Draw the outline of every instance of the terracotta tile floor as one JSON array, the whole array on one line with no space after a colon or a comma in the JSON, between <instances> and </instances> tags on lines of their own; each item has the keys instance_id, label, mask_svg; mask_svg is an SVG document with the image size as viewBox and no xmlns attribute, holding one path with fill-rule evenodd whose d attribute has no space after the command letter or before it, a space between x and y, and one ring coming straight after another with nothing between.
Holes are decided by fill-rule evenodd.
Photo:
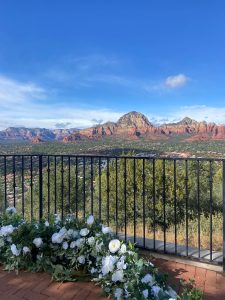
<instances>
[{"instance_id":1,"label":"terracotta tile floor","mask_svg":"<svg viewBox=\"0 0 225 300\"><path fill-rule=\"evenodd\" d=\"M59 283L51 281L51 277L47 274L39 273L20 272L18 276L13 272L9 273L0 268L0 299L3 300L51 300L95 300L100 299L105 300L107 299L101 296L101 289L95 286L94 283L77 282ZM163 272L168 272L170 275L170 284L174 284L179 285L179 279L182 278L187 279L191 278L195 279L197 286L204 291L204 300L212 299L213 300L225 300L225 277L221 273L190 265L183 263L179 263L159 258L155 258L151 261Z\"/></svg>"}]
</instances>

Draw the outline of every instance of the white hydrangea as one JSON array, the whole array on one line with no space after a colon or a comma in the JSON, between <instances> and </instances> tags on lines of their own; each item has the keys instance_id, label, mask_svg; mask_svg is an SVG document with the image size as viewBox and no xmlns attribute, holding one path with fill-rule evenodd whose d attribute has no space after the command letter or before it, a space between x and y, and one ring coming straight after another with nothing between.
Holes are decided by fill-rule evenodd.
<instances>
[{"instance_id":1,"label":"white hydrangea","mask_svg":"<svg viewBox=\"0 0 225 300\"><path fill-rule=\"evenodd\" d=\"M9 207L6 209L6 213L11 214L15 214L17 212L15 207Z\"/></svg>"},{"instance_id":2,"label":"white hydrangea","mask_svg":"<svg viewBox=\"0 0 225 300\"><path fill-rule=\"evenodd\" d=\"M115 293L114 291L114 295L116 299L117 300L121 300L122 298L123 290L120 288L116 288Z\"/></svg>"},{"instance_id":3,"label":"white hydrangea","mask_svg":"<svg viewBox=\"0 0 225 300\"><path fill-rule=\"evenodd\" d=\"M142 293L145 299L148 299L149 293L148 289L145 289L145 291L144 289Z\"/></svg>"},{"instance_id":4,"label":"white hydrangea","mask_svg":"<svg viewBox=\"0 0 225 300\"><path fill-rule=\"evenodd\" d=\"M89 230L86 228L84 228L80 230L80 235L83 237L87 236L89 234Z\"/></svg>"},{"instance_id":5,"label":"white hydrangea","mask_svg":"<svg viewBox=\"0 0 225 300\"><path fill-rule=\"evenodd\" d=\"M100 242L101 241L96 241L96 245L95 246L96 252L100 252L102 250L103 242L102 241Z\"/></svg>"},{"instance_id":6,"label":"white hydrangea","mask_svg":"<svg viewBox=\"0 0 225 300\"><path fill-rule=\"evenodd\" d=\"M67 230L64 226L63 228L61 228L59 232L53 234L52 237L52 243L54 243L61 244L65 238L66 239L68 237Z\"/></svg>"},{"instance_id":7,"label":"white hydrangea","mask_svg":"<svg viewBox=\"0 0 225 300\"><path fill-rule=\"evenodd\" d=\"M70 248L73 249L76 247L76 242L74 241L73 240L70 244Z\"/></svg>"},{"instance_id":8,"label":"white hydrangea","mask_svg":"<svg viewBox=\"0 0 225 300\"><path fill-rule=\"evenodd\" d=\"M14 256L19 256L21 251L18 249L17 248L15 244L12 244L10 248L11 248L11 251Z\"/></svg>"},{"instance_id":9,"label":"white hydrangea","mask_svg":"<svg viewBox=\"0 0 225 300\"><path fill-rule=\"evenodd\" d=\"M94 222L94 217L95 216L91 215L87 218L87 223L88 225L92 225Z\"/></svg>"},{"instance_id":10,"label":"white hydrangea","mask_svg":"<svg viewBox=\"0 0 225 300\"><path fill-rule=\"evenodd\" d=\"M117 269L122 270L122 269L126 269L127 268L127 264L125 262L125 258L126 260L125 256L122 256L117 263Z\"/></svg>"},{"instance_id":11,"label":"white hydrangea","mask_svg":"<svg viewBox=\"0 0 225 300\"><path fill-rule=\"evenodd\" d=\"M118 257L109 255L107 256L102 258L102 267L101 269L103 276L114 270L114 264L116 263L117 259L117 258Z\"/></svg>"},{"instance_id":12,"label":"white hydrangea","mask_svg":"<svg viewBox=\"0 0 225 300\"><path fill-rule=\"evenodd\" d=\"M0 236L4 236L5 237L13 233L13 232L15 228L10 224L11 225L2 226L0 230Z\"/></svg>"},{"instance_id":13,"label":"white hydrangea","mask_svg":"<svg viewBox=\"0 0 225 300\"><path fill-rule=\"evenodd\" d=\"M157 297L158 297L159 292L162 290L159 286L155 285L151 287L151 291L154 296Z\"/></svg>"},{"instance_id":14,"label":"white hydrangea","mask_svg":"<svg viewBox=\"0 0 225 300\"><path fill-rule=\"evenodd\" d=\"M24 246L22 250L24 255L27 255L25 254L30 253L30 248L26 246Z\"/></svg>"},{"instance_id":15,"label":"white hydrangea","mask_svg":"<svg viewBox=\"0 0 225 300\"><path fill-rule=\"evenodd\" d=\"M112 275L112 281L114 282L118 282L116 281L122 282L124 277L124 275L123 270L116 270Z\"/></svg>"},{"instance_id":16,"label":"white hydrangea","mask_svg":"<svg viewBox=\"0 0 225 300\"><path fill-rule=\"evenodd\" d=\"M38 248L40 248L43 243L42 238L36 238L33 240L33 244Z\"/></svg>"},{"instance_id":17,"label":"white hydrangea","mask_svg":"<svg viewBox=\"0 0 225 300\"><path fill-rule=\"evenodd\" d=\"M77 259L80 264L84 264L85 262L85 257L86 256L82 255L77 258Z\"/></svg>"},{"instance_id":18,"label":"white hydrangea","mask_svg":"<svg viewBox=\"0 0 225 300\"><path fill-rule=\"evenodd\" d=\"M114 239L110 241L109 244L109 249L111 253L116 253L120 248L120 244L121 244L119 240L118 239Z\"/></svg>"}]
</instances>

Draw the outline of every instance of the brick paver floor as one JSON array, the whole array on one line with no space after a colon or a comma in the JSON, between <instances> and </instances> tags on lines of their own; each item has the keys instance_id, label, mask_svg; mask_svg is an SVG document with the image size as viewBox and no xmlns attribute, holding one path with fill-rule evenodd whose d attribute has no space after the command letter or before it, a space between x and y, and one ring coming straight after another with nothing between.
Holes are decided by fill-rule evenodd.
<instances>
[{"instance_id":1,"label":"brick paver floor","mask_svg":"<svg viewBox=\"0 0 225 300\"><path fill-rule=\"evenodd\" d=\"M13 272L5 272L0 266L0 300L58 300L56 299L65 300L95 300L99 299L106 300L106 298L101 295L101 289L90 282L76 282L60 283L51 281L51 275L40 273L20 272L18 276ZM182 278L187 280L190 278L195 279L197 287L201 288L204 292L204 300L225 300L225 277L221 273L194 266L183 263L171 261L159 258L153 258L152 262L158 267L160 271L169 273L169 280L170 284L176 284L179 288L179 280Z\"/></svg>"}]
</instances>

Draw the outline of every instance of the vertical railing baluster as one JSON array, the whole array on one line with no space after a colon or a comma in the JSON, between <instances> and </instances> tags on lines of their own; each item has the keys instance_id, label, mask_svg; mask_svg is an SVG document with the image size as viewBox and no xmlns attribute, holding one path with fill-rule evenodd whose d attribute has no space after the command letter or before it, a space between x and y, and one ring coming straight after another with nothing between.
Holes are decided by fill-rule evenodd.
<instances>
[{"instance_id":1,"label":"vertical railing baluster","mask_svg":"<svg viewBox=\"0 0 225 300\"><path fill-rule=\"evenodd\" d=\"M84 156L83 158L83 216L85 219L86 211L86 161Z\"/></svg>"},{"instance_id":2,"label":"vertical railing baluster","mask_svg":"<svg viewBox=\"0 0 225 300\"><path fill-rule=\"evenodd\" d=\"M177 170L176 163L176 159L174 159L174 167L173 165L174 171L173 169L174 173L174 226L175 232L174 230L175 238L175 254L177 254L177 173L176 175Z\"/></svg>"},{"instance_id":3,"label":"vertical railing baluster","mask_svg":"<svg viewBox=\"0 0 225 300\"><path fill-rule=\"evenodd\" d=\"M212 227L212 222L213 206L213 175L212 162L210 159L210 167L209 174L210 172L209 180L210 196L210 261L212 261L212 251L213 247L212 230L213 230Z\"/></svg>"},{"instance_id":4,"label":"vertical railing baluster","mask_svg":"<svg viewBox=\"0 0 225 300\"><path fill-rule=\"evenodd\" d=\"M164 244L164 254L166 251L166 178L165 163L165 159L163 159L163 174L162 178L163 184L162 194L163 204L163 222Z\"/></svg>"},{"instance_id":5,"label":"vertical railing baluster","mask_svg":"<svg viewBox=\"0 0 225 300\"><path fill-rule=\"evenodd\" d=\"M223 194L222 193L223 200L222 198L223 202L223 272L225 272L225 160L223 160L222 163L222 171L223 169L222 174L222 186Z\"/></svg>"},{"instance_id":6,"label":"vertical railing baluster","mask_svg":"<svg viewBox=\"0 0 225 300\"><path fill-rule=\"evenodd\" d=\"M15 159L15 155L13 155L13 204L15 208L16 206L16 166Z\"/></svg>"},{"instance_id":7,"label":"vertical railing baluster","mask_svg":"<svg viewBox=\"0 0 225 300\"><path fill-rule=\"evenodd\" d=\"M43 216L43 173L42 175L43 162L42 155L39 155L39 220L41 220Z\"/></svg>"},{"instance_id":8,"label":"vertical railing baluster","mask_svg":"<svg viewBox=\"0 0 225 300\"><path fill-rule=\"evenodd\" d=\"M116 188L116 236L118 233L118 160L116 157L115 164L116 164L115 166L116 170L115 168L116 172L116 179L114 180L116 180L115 184L116 184L115 190Z\"/></svg>"},{"instance_id":9,"label":"vertical railing baluster","mask_svg":"<svg viewBox=\"0 0 225 300\"><path fill-rule=\"evenodd\" d=\"M69 207L67 207L69 214L71 210L71 160L69 155L68 157L68 197L67 206Z\"/></svg>"},{"instance_id":10,"label":"vertical railing baluster","mask_svg":"<svg viewBox=\"0 0 225 300\"><path fill-rule=\"evenodd\" d=\"M186 256L188 256L188 251L189 253L188 248L189 245L188 240L188 234L189 230L188 225L188 209L189 207L188 202L189 198L188 193L188 162L189 161L185 160L185 195L186 211Z\"/></svg>"},{"instance_id":11,"label":"vertical railing baluster","mask_svg":"<svg viewBox=\"0 0 225 300\"><path fill-rule=\"evenodd\" d=\"M154 158L152 162L153 166L152 165L153 169L153 173L152 177L153 183L153 249L156 250L156 194L155 181L156 177L155 170L155 160Z\"/></svg>"},{"instance_id":12,"label":"vertical railing baluster","mask_svg":"<svg viewBox=\"0 0 225 300\"><path fill-rule=\"evenodd\" d=\"M201 240L200 223L201 219L199 218L201 218L200 205L200 163L198 159L197 161L197 201L198 217L198 258L200 258L201 244Z\"/></svg>"},{"instance_id":13,"label":"vertical railing baluster","mask_svg":"<svg viewBox=\"0 0 225 300\"><path fill-rule=\"evenodd\" d=\"M75 171L75 179L76 183L75 190L76 188L75 193L75 204L76 216L77 219L78 215L78 157L76 157L75 166L76 166Z\"/></svg>"},{"instance_id":14,"label":"vertical railing baluster","mask_svg":"<svg viewBox=\"0 0 225 300\"><path fill-rule=\"evenodd\" d=\"M57 211L57 156L55 156L54 159L54 212L56 215Z\"/></svg>"},{"instance_id":15,"label":"vertical railing baluster","mask_svg":"<svg viewBox=\"0 0 225 300\"><path fill-rule=\"evenodd\" d=\"M142 210L143 218L143 246L145 249L146 243L146 227L145 229L146 225L145 223L146 219L145 206L145 177L146 179L145 170L145 158L143 158L142 163L142 206L143 212Z\"/></svg>"},{"instance_id":16,"label":"vertical railing baluster","mask_svg":"<svg viewBox=\"0 0 225 300\"><path fill-rule=\"evenodd\" d=\"M31 222L33 219L33 157L31 154L30 159L30 207L31 211L30 216Z\"/></svg>"},{"instance_id":17,"label":"vertical railing baluster","mask_svg":"<svg viewBox=\"0 0 225 300\"><path fill-rule=\"evenodd\" d=\"M102 218L101 213L101 157L99 157L99 162L98 160L99 167L98 165L99 169L99 220L101 221Z\"/></svg>"},{"instance_id":18,"label":"vertical railing baluster","mask_svg":"<svg viewBox=\"0 0 225 300\"><path fill-rule=\"evenodd\" d=\"M93 204L94 200L94 196L93 198L94 193L93 178L93 174L94 176L93 171L93 157L91 157L91 213L93 216L94 212L94 202Z\"/></svg>"},{"instance_id":19,"label":"vertical railing baluster","mask_svg":"<svg viewBox=\"0 0 225 300\"><path fill-rule=\"evenodd\" d=\"M4 156L4 193L5 205L5 209L6 209L8 205L7 200L7 163L6 156Z\"/></svg>"},{"instance_id":20,"label":"vertical railing baluster","mask_svg":"<svg viewBox=\"0 0 225 300\"><path fill-rule=\"evenodd\" d=\"M109 159L107 156L107 223L109 227L109 208L110 210L109 205L109 195L110 191L109 184L109 175L110 177L109 168Z\"/></svg>"},{"instance_id":21,"label":"vertical railing baluster","mask_svg":"<svg viewBox=\"0 0 225 300\"><path fill-rule=\"evenodd\" d=\"M50 212L50 158L48 154L47 161L47 206L48 214L48 218L49 220Z\"/></svg>"},{"instance_id":22,"label":"vertical railing baluster","mask_svg":"<svg viewBox=\"0 0 225 300\"><path fill-rule=\"evenodd\" d=\"M127 166L126 168L127 164L127 160L128 159L124 158L124 209L125 225L125 241L127 241L127 206L126 201L127 203Z\"/></svg>"},{"instance_id":23,"label":"vertical railing baluster","mask_svg":"<svg viewBox=\"0 0 225 300\"><path fill-rule=\"evenodd\" d=\"M22 163L21 170L22 188L22 213L24 219L25 210L24 207L24 156L22 156Z\"/></svg>"},{"instance_id":24,"label":"vertical railing baluster","mask_svg":"<svg viewBox=\"0 0 225 300\"><path fill-rule=\"evenodd\" d=\"M133 222L134 228L133 227L134 232L134 243L136 243L136 160L134 157L133 162L133 197L134 195L133 200L133 212L134 224Z\"/></svg>"},{"instance_id":25,"label":"vertical railing baluster","mask_svg":"<svg viewBox=\"0 0 225 300\"><path fill-rule=\"evenodd\" d=\"M61 158L61 217L63 221L64 213L64 159L62 155Z\"/></svg>"}]
</instances>

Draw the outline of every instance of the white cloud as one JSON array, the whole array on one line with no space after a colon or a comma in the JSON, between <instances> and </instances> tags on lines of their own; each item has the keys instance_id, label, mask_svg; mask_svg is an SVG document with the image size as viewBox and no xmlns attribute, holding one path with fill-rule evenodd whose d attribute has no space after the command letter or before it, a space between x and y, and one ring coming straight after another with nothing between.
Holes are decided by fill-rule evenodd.
<instances>
[{"instance_id":1,"label":"white cloud","mask_svg":"<svg viewBox=\"0 0 225 300\"><path fill-rule=\"evenodd\" d=\"M187 83L189 79L186 75L182 74L180 74L176 75L167 77L164 83L166 87L174 89L175 88L179 88L187 84Z\"/></svg>"},{"instance_id":2,"label":"white cloud","mask_svg":"<svg viewBox=\"0 0 225 300\"><path fill-rule=\"evenodd\" d=\"M46 91L44 89L33 83L25 83L14 80L5 76L0 75L0 104L5 106L5 107L10 104L20 104L33 99L44 99L46 95Z\"/></svg>"}]
</instances>

